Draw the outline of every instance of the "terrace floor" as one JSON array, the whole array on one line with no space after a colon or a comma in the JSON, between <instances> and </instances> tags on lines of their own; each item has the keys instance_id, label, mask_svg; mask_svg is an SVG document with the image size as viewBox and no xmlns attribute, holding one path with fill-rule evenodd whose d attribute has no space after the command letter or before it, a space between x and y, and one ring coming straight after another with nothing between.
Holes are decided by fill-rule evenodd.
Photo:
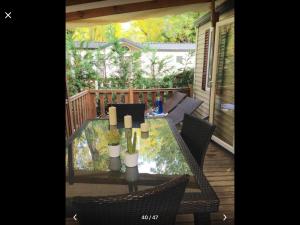
<instances>
[{"instance_id":1,"label":"terrace floor","mask_svg":"<svg viewBox=\"0 0 300 225\"><path fill-rule=\"evenodd\" d=\"M214 143L211 143L207 152L206 157L204 163L204 172L207 178L212 186L216 192L220 200L219 212L211 214L211 225L234 225L234 158L232 154L228 152L218 145ZM176 225L193 225L194 223L192 214L185 215L178 215ZM223 220L223 214L225 214L227 218L224 222Z\"/></svg>"},{"instance_id":2,"label":"terrace floor","mask_svg":"<svg viewBox=\"0 0 300 225\"><path fill-rule=\"evenodd\" d=\"M219 212L211 214L211 225L234 225L234 157L220 146L214 143L211 143L207 152L206 157L204 164L204 171L206 176L210 183L213 187L217 194L220 200ZM184 215L177 215L176 225L193 225L194 223L192 214L188 214ZM72 219L66 219L66 225L73 225L78 224ZM224 222L223 220L223 214L225 214L227 218Z\"/></svg>"}]
</instances>

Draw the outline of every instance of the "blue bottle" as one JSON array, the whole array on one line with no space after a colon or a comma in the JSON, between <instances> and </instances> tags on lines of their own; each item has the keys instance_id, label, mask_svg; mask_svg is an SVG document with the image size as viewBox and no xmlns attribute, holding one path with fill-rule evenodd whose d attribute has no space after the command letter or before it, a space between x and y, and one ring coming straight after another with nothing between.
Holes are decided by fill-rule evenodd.
<instances>
[{"instance_id":1,"label":"blue bottle","mask_svg":"<svg viewBox=\"0 0 300 225\"><path fill-rule=\"evenodd\" d=\"M163 113L163 107L162 102L160 98L161 97L156 97L156 104L155 102L156 107L155 112L159 114Z\"/></svg>"}]
</instances>

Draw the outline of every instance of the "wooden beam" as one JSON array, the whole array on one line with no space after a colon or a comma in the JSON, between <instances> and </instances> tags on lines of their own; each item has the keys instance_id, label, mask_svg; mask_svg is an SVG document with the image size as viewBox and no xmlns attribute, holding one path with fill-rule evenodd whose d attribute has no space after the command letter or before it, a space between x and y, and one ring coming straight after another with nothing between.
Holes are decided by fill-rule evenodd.
<instances>
[{"instance_id":1,"label":"wooden beam","mask_svg":"<svg viewBox=\"0 0 300 225\"><path fill-rule=\"evenodd\" d=\"M216 24L216 13L215 4L215 0L212 0L211 3L211 26L212 30L211 35L213 35L209 38L211 38L211 43L209 51L210 51L210 60L209 58L210 69L209 73L211 74L213 73L214 59L215 59L214 57L215 39L216 30L215 32ZM215 82L214 84L212 78L211 80L211 87L209 91L210 98L209 105L209 121L212 122L213 118L213 111L214 105L212 105L212 101L211 100L214 96L211 95L215 95L214 86L215 88Z\"/></svg>"},{"instance_id":2,"label":"wooden beam","mask_svg":"<svg viewBox=\"0 0 300 225\"><path fill-rule=\"evenodd\" d=\"M91 3L103 1L105 0L66 0L66 6L69 6L81 4Z\"/></svg>"},{"instance_id":3,"label":"wooden beam","mask_svg":"<svg viewBox=\"0 0 300 225\"><path fill-rule=\"evenodd\" d=\"M71 21L91 18L111 15L118 14L128 13L133 12L149 10L155 9L172 7L200 3L204 3L211 2L211 0L152 0L154 1L140 2L121 5L104 7L100 8L91 9L80 11L67 13L66 16L66 22Z\"/></svg>"}]
</instances>

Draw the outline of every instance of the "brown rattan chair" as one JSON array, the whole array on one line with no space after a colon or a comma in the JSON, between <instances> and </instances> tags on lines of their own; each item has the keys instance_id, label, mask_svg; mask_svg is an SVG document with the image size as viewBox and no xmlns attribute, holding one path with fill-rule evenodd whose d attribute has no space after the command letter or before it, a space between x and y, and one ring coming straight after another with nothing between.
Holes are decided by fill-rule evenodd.
<instances>
[{"instance_id":1,"label":"brown rattan chair","mask_svg":"<svg viewBox=\"0 0 300 225\"><path fill-rule=\"evenodd\" d=\"M186 97L180 104L178 104L176 108L168 114L168 117L172 120L174 124L177 124L183 121L184 117L184 114L191 114L204 102L190 97Z\"/></svg>"},{"instance_id":2,"label":"brown rattan chair","mask_svg":"<svg viewBox=\"0 0 300 225\"><path fill-rule=\"evenodd\" d=\"M74 214L77 214L77 218L79 221L80 225L87 225L114 224L123 225L127 224L138 225L150 224L171 225L175 223L177 212L187 184L189 179L189 175L187 175L172 179L168 182L147 190L135 192L129 194L103 197L74 197L72 200L72 205L74 210Z\"/></svg>"},{"instance_id":3,"label":"brown rattan chair","mask_svg":"<svg viewBox=\"0 0 300 225\"><path fill-rule=\"evenodd\" d=\"M184 114L184 118L182 127L181 131L181 135L200 168L202 172L203 169L204 160L208 146L211 140L212 135L215 129L215 125L211 124L205 120L197 118L191 115ZM210 224L210 218L209 214L203 213L194 213L194 224L197 225L206 224Z\"/></svg>"},{"instance_id":4,"label":"brown rattan chair","mask_svg":"<svg viewBox=\"0 0 300 225\"><path fill-rule=\"evenodd\" d=\"M187 95L185 93L177 92L179 91L172 93L167 99L165 103L164 101L163 108L164 113L168 113L172 111Z\"/></svg>"},{"instance_id":5,"label":"brown rattan chair","mask_svg":"<svg viewBox=\"0 0 300 225\"><path fill-rule=\"evenodd\" d=\"M202 119L197 118L191 115L185 114L184 113L183 127L182 125L181 135L184 141L197 162L200 168L203 169L204 160L207 149L214 131L216 127L208 122Z\"/></svg>"}]
</instances>

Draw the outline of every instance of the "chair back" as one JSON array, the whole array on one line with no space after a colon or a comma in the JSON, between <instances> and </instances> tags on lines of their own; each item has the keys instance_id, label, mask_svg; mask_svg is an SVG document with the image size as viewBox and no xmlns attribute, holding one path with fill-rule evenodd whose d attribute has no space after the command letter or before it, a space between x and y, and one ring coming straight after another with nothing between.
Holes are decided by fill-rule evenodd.
<instances>
[{"instance_id":1,"label":"chair back","mask_svg":"<svg viewBox=\"0 0 300 225\"><path fill-rule=\"evenodd\" d=\"M119 123L123 123L124 121L124 116L127 115L131 115L132 117L132 121L135 122L143 123L144 122L145 112L145 104L109 104L109 106L107 107L114 106L115 106L117 110L117 122Z\"/></svg>"},{"instance_id":2,"label":"chair back","mask_svg":"<svg viewBox=\"0 0 300 225\"><path fill-rule=\"evenodd\" d=\"M184 116L183 124L181 132L181 135L184 141L187 145L190 151L194 157L201 169L203 169L204 160L207 149L214 131L216 127L208 122L202 119L197 118L193 116L186 114Z\"/></svg>"},{"instance_id":3,"label":"chair back","mask_svg":"<svg viewBox=\"0 0 300 225\"><path fill-rule=\"evenodd\" d=\"M182 93L177 91L173 93L167 98L167 99L163 105L163 109L164 113L168 113L172 111L187 95L184 93Z\"/></svg>"},{"instance_id":4,"label":"chair back","mask_svg":"<svg viewBox=\"0 0 300 225\"><path fill-rule=\"evenodd\" d=\"M176 108L168 114L168 117L171 118L175 125L183 121L184 117L184 114L191 114L204 102L190 97L186 97L182 102L178 104Z\"/></svg>"},{"instance_id":5,"label":"chair back","mask_svg":"<svg viewBox=\"0 0 300 225\"><path fill-rule=\"evenodd\" d=\"M80 224L81 225L119 224L120 225L130 224L138 225L151 224L170 225L175 224L176 216L181 201L187 184L189 179L189 175L185 175L173 179L166 183L147 190L130 193L131 194L102 197L76 197L72 199L72 204Z\"/></svg>"},{"instance_id":6,"label":"chair back","mask_svg":"<svg viewBox=\"0 0 300 225\"><path fill-rule=\"evenodd\" d=\"M200 168L203 169L204 160L207 149L216 126L211 124L203 119L199 119L193 116L186 114L184 116L182 128L180 133L184 141L197 162Z\"/></svg>"}]
</instances>

